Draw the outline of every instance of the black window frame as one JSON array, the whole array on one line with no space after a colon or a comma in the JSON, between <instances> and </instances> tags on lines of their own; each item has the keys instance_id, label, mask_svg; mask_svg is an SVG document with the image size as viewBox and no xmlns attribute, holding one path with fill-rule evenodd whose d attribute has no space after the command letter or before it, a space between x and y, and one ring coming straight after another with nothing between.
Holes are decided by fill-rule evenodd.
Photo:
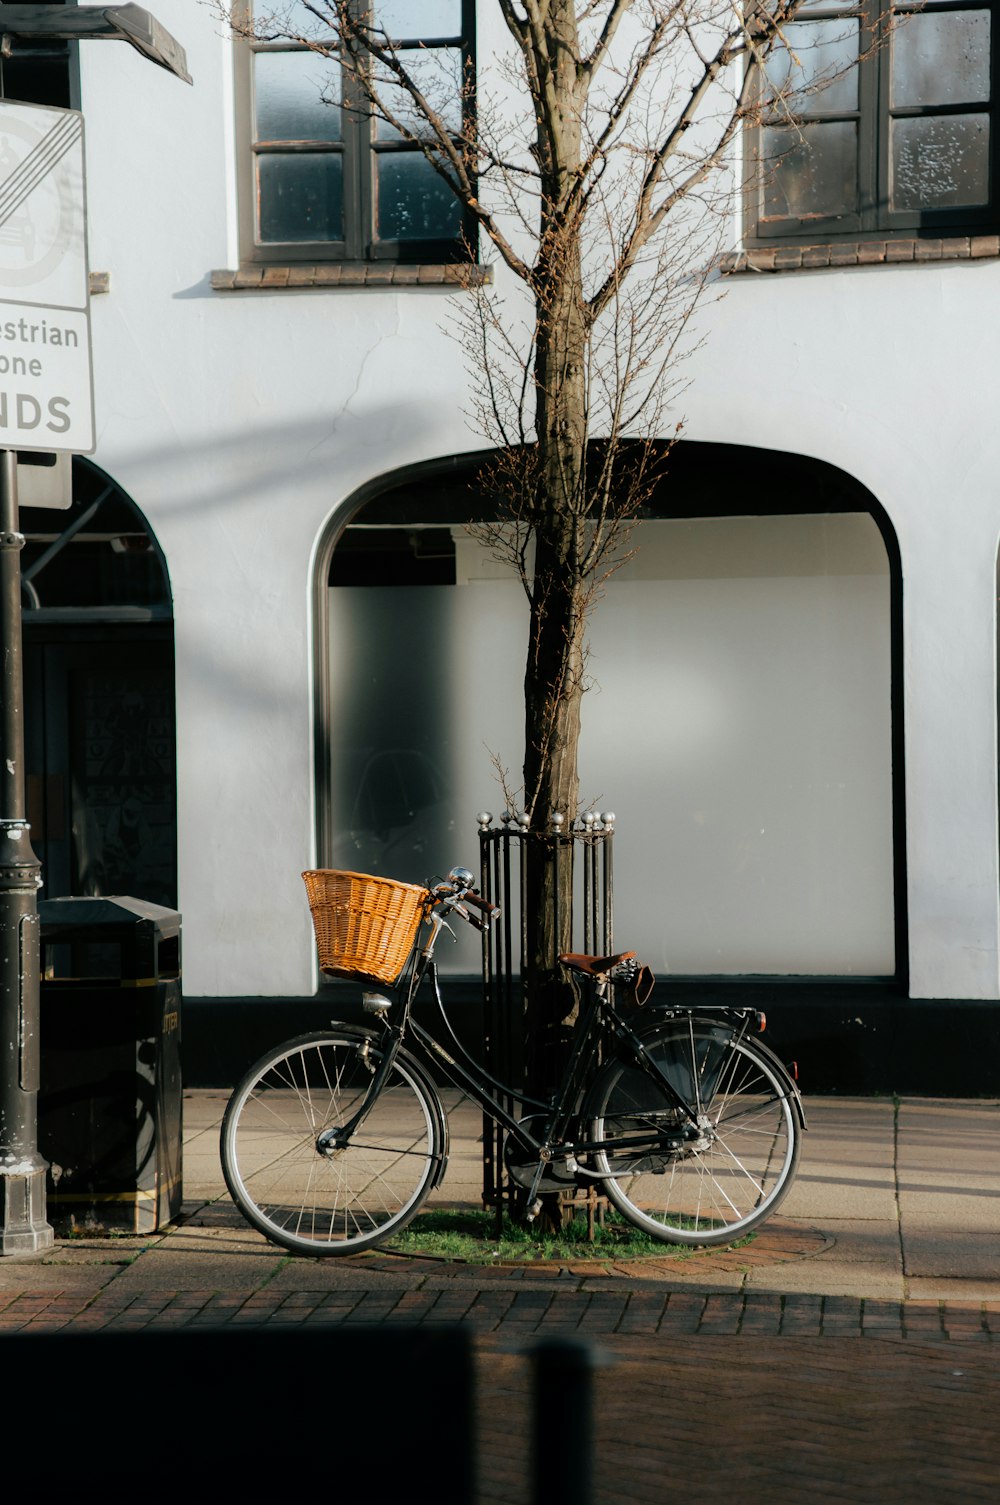
<instances>
[{"instance_id":1,"label":"black window frame","mask_svg":"<svg viewBox=\"0 0 1000 1505\"><path fill-rule=\"evenodd\" d=\"M377 141L371 109L344 89L341 139L337 141L275 139L267 140L255 137L254 58L262 52L291 53L308 50L289 42L261 42L241 41L236 83L237 115L240 127L240 225L241 261L254 264L329 263L365 266L381 262L438 264L469 261L476 238L474 218L459 207L459 226L454 238L378 239L376 232L376 164L382 153L420 153L420 146L395 140ZM343 159L343 240L263 240L260 234L258 164L264 156L338 154ZM476 0L460 0L462 35L428 36L397 43L401 53L435 45L460 49L464 90L463 113L466 119L474 107ZM252 9L252 0L240 0L244 15ZM354 0L360 10L366 10L370 0Z\"/></svg>"},{"instance_id":2,"label":"black window frame","mask_svg":"<svg viewBox=\"0 0 1000 1505\"><path fill-rule=\"evenodd\" d=\"M856 212L837 215L764 219L761 211L769 169L761 160L763 123L757 120L749 130L744 238L747 246L794 245L880 240L937 238L994 232L998 224L998 78L1000 74L1000 14L990 0L901 0L862 0L850 7L816 2L797 14L796 21L860 21L857 109L822 110L822 92L810 96L807 107L790 118L795 122L856 120L858 131L857 181L858 191ZM894 38L891 32L879 45L876 39L890 14L917 15L985 11L990 17L990 96L987 103L972 101L894 107L890 101ZM957 116L973 112L989 116L988 203L940 209L893 209L890 205L892 119Z\"/></svg>"},{"instance_id":3,"label":"black window frame","mask_svg":"<svg viewBox=\"0 0 1000 1505\"><path fill-rule=\"evenodd\" d=\"M11 37L9 54L0 55L0 99L43 106L79 110L81 106L79 63L79 44L75 41L52 39L23 40ZM50 3L76 9L79 0L50 0Z\"/></svg>"}]
</instances>

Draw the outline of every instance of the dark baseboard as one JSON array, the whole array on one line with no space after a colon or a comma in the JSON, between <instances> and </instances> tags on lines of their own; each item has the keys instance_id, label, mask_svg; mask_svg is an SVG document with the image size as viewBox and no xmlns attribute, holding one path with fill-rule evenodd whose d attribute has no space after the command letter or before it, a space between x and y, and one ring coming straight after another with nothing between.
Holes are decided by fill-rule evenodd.
<instances>
[{"instance_id":1,"label":"dark baseboard","mask_svg":"<svg viewBox=\"0 0 1000 1505\"><path fill-rule=\"evenodd\" d=\"M658 985L656 1002L674 1002L756 1007L767 1015L766 1040L786 1062L796 1061L800 1087L804 1093L885 1094L956 1097L1000 1096L1000 1001L911 999L890 981L872 980L792 978L705 979L673 979L667 987Z\"/></svg>"},{"instance_id":2,"label":"dark baseboard","mask_svg":"<svg viewBox=\"0 0 1000 1505\"><path fill-rule=\"evenodd\" d=\"M316 996L280 998L262 997L184 998L182 1051L184 1083L187 1087L232 1087L266 1050L300 1034L326 1028L333 1019L352 1023L371 1022L361 1008L360 988L356 982L324 982ZM452 1021L463 1043L474 1052L481 1035L481 980L477 977L444 980L443 991ZM425 998L418 1007L417 1017L429 1018L435 1010Z\"/></svg>"},{"instance_id":3,"label":"dark baseboard","mask_svg":"<svg viewBox=\"0 0 1000 1505\"><path fill-rule=\"evenodd\" d=\"M953 1097L1000 1096L1000 1001L908 999L891 981L797 978L699 978L661 980L648 1011L674 1003L710 1006L751 1006L767 1013L766 1040L783 1059L796 1062L800 1087L804 1093L899 1094ZM298 1034L325 1027L331 1019L362 1020L358 986L332 983L310 998L185 998L183 1017L184 1082L189 1087L229 1088L266 1049ZM479 1028L480 984L477 978L445 979L443 988L450 1016L463 1038L474 1045Z\"/></svg>"}]
</instances>

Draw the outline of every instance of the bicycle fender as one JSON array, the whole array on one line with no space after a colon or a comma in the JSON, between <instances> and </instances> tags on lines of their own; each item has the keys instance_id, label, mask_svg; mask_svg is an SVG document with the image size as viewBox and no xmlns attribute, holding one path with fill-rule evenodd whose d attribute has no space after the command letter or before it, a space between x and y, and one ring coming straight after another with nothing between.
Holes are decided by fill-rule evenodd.
<instances>
[{"instance_id":1,"label":"bicycle fender","mask_svg":"<svg viewBox=\"0 0 1000 1505\"><path fill-rule=\"evenodd\" d=\"M748 1042L765 1057L784 1087L787 1097L793 1105L799 1125L805 1131L809 1130L798 1085L785 1064L772 1048L763 1042L757 1035L752 1035ZM644 1044L648 1041L678 1031L688 1016L683 1019L646 1024L633 1031ZM720 1022L718 1018L708 1014L693 1012L690 1017L694 1023L718 1028Z\"/></svg>"},{"instance_id":2,"label":"bicycle fender","mask_svg":"<svg viewBox=\"0 0 1000 1505\"><path fill-rule=\"evenodd\" d=\"M758 1050L767 1057L768 1061L780 1076L788 1089L789 1095L795 1107L800 1126L803 1130L807 1131L808 1127L800 1092L797 1083L786 1065L771 1047L756 1037L753 1043Z\"/></svg>"}]
</instances>

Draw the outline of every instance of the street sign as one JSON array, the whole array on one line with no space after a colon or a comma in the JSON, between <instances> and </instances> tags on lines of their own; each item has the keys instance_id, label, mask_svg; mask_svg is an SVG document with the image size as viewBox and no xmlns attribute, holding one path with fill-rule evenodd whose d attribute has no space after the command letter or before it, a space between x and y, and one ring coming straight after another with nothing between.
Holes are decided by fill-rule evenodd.
<instances>
[{"instance_id":1,"label":"street sign","mask_svg":"<svg viewBox=\"0 0 1000 1505\"><path fill-rule=\"evenodd\" d=\"M18 463L17 472L18 503L21 508L26 507L68 510L72 505L72 461L69 453L59 453L45 456L55 463Z\"/></svg>"},{"instance_id":2,"label":"street sign","mask_svg":"<svg viewBox=\"0 0 1000 1505\"><path fill-rule=\"evenodd\" d=\"M54 452L91 453L95 444L91 363L86 227L83 119L80 112L0 101L0 448Z\"/></svg>"}]
</instances>

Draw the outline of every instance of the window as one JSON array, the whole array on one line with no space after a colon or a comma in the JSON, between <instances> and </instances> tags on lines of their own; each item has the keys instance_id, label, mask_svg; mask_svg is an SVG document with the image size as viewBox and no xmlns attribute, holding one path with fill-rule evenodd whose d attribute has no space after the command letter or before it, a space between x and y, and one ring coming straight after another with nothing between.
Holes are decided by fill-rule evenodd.
<instances>
[{"instance_id":1,"label":"window","mask_svg":"<svg viewBox=\"0 0 1000 1505\"><path fill-rule=\"evenodd\" d=\"M636 943L655 969L684 974L794 974L891 976L905 961L902 811L894 801L893 768L902 766L892 690L899 671L899 564L891 529L868 513L869 494L845 474L801 456L680 442L672 451L669 476L648 499L640 555L614 576L592 624L590 669L600 689L600 713L586 720L581 755L587 783L617 814L615 886ZM323 865L423 879L475 844L475 811L498 808L495 762L517 769L528 622L521 585L462 525L490 508L477 486L478 461L466 459L421 469L364 503L338 537L317 598L322 740L317 771ZM470 975L482 961L468 931L468 945L448 946L441 970ZM643 731L623 761L621 734L640 696L645 708ZM434 674L415 677L404 645L416 642ZM739 515L714 516L712 497L737 493Z\"/></svg>"},{"instance_id":2,"label":"window","mask_svg":"<svg viewBox=\"0 0 1000 1505\"><path fill-rule=\"evenodd\" d=\"M336 54L322 55L303 43L258 39L247 44L243 118L249 120L249 146L245 168L244 244L249 259L257 261L447 261L465 256L463 215L457 200L418 147L385 122L375 119ZM474 0L351 0L358 14L392 38L412 75L456 134L462 128L463 80L470 65ZM261 12L288 15L288 28L314 41L334 40L334 33L300 1ZM398 85L385 84L385 98L392 108L403 111L404 101Z\"/></svg>"},{"instance_id":3,"label":"window","mask_svg":"<svg viewBox=\"0 0 1000 1505\"><path fill-rule=\"evenodd\" d=\"M750 239L759 243L773 240L824 241L873 235L883 238L967 234L995 225L995 173L993 163L993 80L997 45L991 5L939 0L893 6L885 0L807 0L795 20L784 28L787 48L774 53L766 69L769 84L786 94L756 129Z\"/></svg>"},{"instance_id":4,"label":"window","mask_svg":"<svg viewBox=\"0 0 1000 1505\"><path fill-rule=\"evenodd\" d=\"M0 97L9 100L63 108L79 108L79 94L77 68L77 44L62 40L44 40L21 41L12 38L9 55L0 54ZM75 0L61 0L65 4L75 4Z\"/></svg>"}]
</instances>

